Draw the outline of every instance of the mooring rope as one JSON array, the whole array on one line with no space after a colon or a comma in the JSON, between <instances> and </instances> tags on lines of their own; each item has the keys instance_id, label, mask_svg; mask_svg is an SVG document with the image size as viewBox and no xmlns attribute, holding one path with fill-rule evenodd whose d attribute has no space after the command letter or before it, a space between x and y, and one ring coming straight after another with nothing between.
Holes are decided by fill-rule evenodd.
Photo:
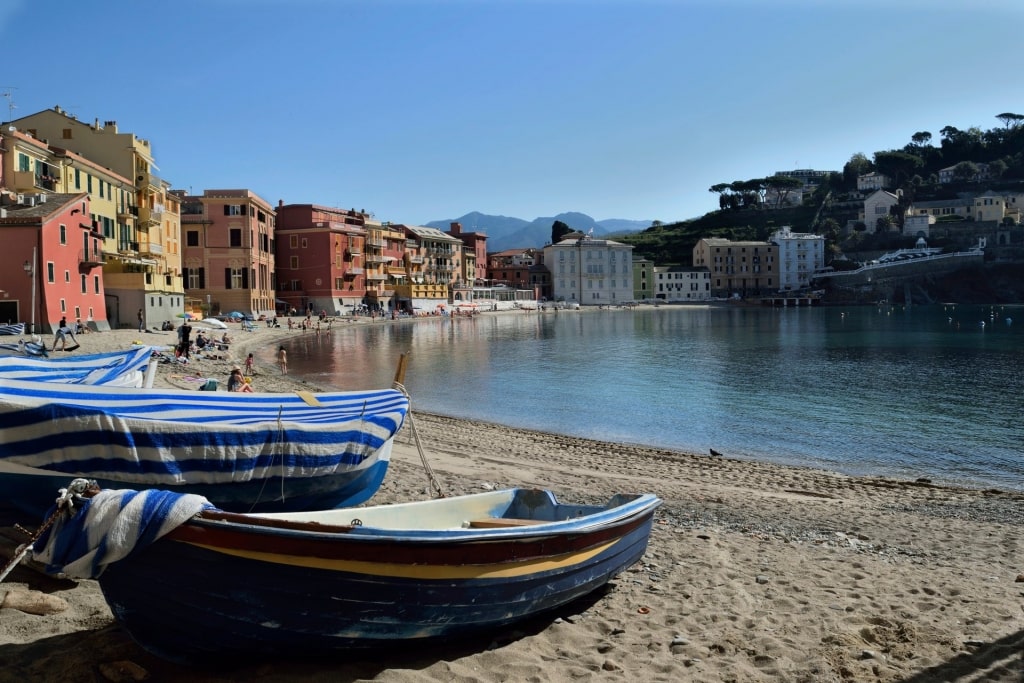
<instances>
[{"instance_id":1,"label":"mooring rope","mask_svg":"<svg viewBox=\"0 0 1024 683\"><path fill-rule=\"evenodd\" d=\"M23 558L33 551L33 545L39 538L57 519L66 510L70 512L73 507L74 498L95 485L95 481L79 478L72 481L68 488L59 489L59 496L56 500L56 505L53 512L43 523L31 537L29 541L17 548L15 554L0 572L0 583L4 580L13 569L20 563ZM17 525L18 530L28 532Z\"/></svg>"},{"instance_id":2,"label":"mooring rope","mask_svg":"<svg viewBox=\"0 0 1024 683\"><path fill-rule=\"evenodd\" d=\"M429 464L418 433L416 428L411 405L411 399L404 385L396 380L391 387L401 392L409 401L409 408L407 412L407 416L417 450L427 475L429 484L437 498L445 498L446 496L437 478L433 472Z\"/></svg>"}]
</instances>

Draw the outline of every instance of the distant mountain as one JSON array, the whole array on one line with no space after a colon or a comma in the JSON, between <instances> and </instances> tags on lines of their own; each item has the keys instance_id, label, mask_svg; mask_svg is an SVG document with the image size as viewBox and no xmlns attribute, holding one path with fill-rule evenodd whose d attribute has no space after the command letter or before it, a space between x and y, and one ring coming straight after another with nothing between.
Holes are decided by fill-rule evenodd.
<instances>
[{"instance_id":1,"label":"distant mountain","mask_svg":"<svg viewBox=\"0 0 1024 683\"><path fill-rule=\"evenodd\" d=\"M530 221L512 217L488 215L477 212L471 212L459 218L431 221L424 225L448 232L453 221L461 224L463 232L480 232L488 235L487 250L492 252L518 248L541 248L550 242L552 225L556 220L561 221L573 229L587 232L592 229L595 237L603 237L641 231L651 226L651 221L620 219L610 219L598 221L585 214L574 212L563 213L553 217L540 217Z\"/></svg>"}]
</instances>

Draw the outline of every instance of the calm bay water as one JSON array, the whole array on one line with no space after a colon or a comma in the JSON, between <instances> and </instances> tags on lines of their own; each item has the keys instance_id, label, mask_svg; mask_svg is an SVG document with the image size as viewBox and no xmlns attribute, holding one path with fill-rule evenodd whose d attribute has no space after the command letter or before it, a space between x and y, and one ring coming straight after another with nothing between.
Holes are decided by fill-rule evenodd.
<instances>
[{"instance_id":1,"label":"calm bay water","mask_svg":"<svg viewBox=\"0 0 1024 683\"><path fill-rule=\"evenodd\" d=\"M788 308L663 306L624 310L512 314L459 319L437 318L409 324L337 325L329 335L299 334L288 343L290 371L320 384L341 388L390 387L400 353L410 352L406 383L415 409L545 431L706 453L711 447L731 457L818 467L851 474L871 474L1024 490L1024 307L937 306ZM269 350L261 362L274 363Z\"/></svg>"}]
</instances>

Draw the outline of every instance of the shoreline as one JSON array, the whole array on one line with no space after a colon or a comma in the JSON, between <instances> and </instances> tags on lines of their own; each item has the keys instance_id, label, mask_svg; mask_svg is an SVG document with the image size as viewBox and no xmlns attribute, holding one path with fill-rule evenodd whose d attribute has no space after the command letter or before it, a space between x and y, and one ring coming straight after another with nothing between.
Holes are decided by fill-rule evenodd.
<instances>
[{"instance_id":1,"label":"shoreline","mask_svg":"<svg viewBox=\"0 0 1024 683\"><path fill-rule=\"evenodd\" d=\"M19 565L0 587L0 601L14 594L44 595L64 603L62 611L38 616L9 606L0 608L0 680L142 680L121 672L143 671L152 680L171 682L352 680L393 682L546 680L561 683L583 680L715 681L841 681L1021 680L1024 671L1024 494L844 475L828 471L605 442L420 412L416 408L397 438L388 475L370 505L430 498L430 484L414 436L446 496L513 486L549 488L563 501L595 502L618 492L652 492L663 499L645 559L619 576L608 591L565 609L536 625L510 629L478 643L446 644L429 649L405 647L379 655L359 653L324 661L252 661L220 670L188 669L157 660L134 645L113 620L95 581L61 581ZM189 372L222 379L245 354L289 337L287 328L242 332L232 327L230 358L200 360L185 368L160 364L155 386L196 388ZM84 334L81 352L108 350L136 341L174 343L174 333L123 331ZM309 382L260 367L254 381L260 391L316 390ZM17 534L6 520L0 542L8 558Z\"/></svg>"}]
</instances>

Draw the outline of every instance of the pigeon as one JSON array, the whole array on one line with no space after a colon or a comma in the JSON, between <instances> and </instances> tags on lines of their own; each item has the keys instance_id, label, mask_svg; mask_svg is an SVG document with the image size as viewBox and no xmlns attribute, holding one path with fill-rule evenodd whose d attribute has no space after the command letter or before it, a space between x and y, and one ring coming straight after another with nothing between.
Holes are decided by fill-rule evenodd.
<instances>
[{"instance_id":1,"label":"pigeon","mask_svg":"<svg viewBox=\"0 0 1024 683\"><path fill-rule=\"evenodd\" d=\"M712 448L710 450L709 448L711 456L716 456L721 457L722 453Z\"/></svg>"}]
</instances>

